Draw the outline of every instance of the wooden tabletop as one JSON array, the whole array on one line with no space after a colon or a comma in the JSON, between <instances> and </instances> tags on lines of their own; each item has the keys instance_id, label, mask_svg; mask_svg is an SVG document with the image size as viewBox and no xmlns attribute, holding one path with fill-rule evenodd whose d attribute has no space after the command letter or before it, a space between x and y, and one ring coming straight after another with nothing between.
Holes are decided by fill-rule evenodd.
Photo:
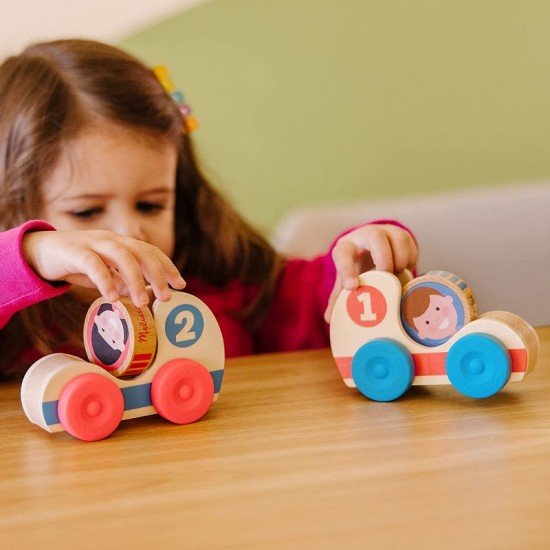
<instances>
[{"instance_id":1,"label":"wooden tabletop","mask_svg":"<svg viewBox=\"0 0 550 550\"><path fill-rule=\"evenodd\" d=\"M538 330L543 350L535 372L523 382L510 384L503 392L487 400L473 400L459 395L450 387L415 387L395 403L372 403L342 383L328 350L248 357L228 361L222 393L205 418L193 425L175 426L155 416L123 422L110 439L86 444L64 433L51 435L28 422L19 404L19 383L0 384L0 537L2 548L35 547L146 548L282 547L401 548L550 548L550 327Z\"/></svg>"}]
</instances>

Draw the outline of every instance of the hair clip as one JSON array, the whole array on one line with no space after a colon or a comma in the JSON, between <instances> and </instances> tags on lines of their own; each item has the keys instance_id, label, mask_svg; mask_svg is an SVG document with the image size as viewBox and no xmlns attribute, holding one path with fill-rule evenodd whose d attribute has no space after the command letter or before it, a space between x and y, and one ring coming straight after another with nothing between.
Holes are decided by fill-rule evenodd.
<instances>
[{"instance_id":1,"label":"hair clip","mask_svg":"<svg viewBox=\"0 0 550 550\"><path fill-rule=\"evenodd\" d=\"M179 108L179 109L182 114L185 132L190 133L197 129L198 129L198 120L192 114L190 105L185 102L185 98L183 92L180 90L176 90L167 68L165 65L154 66L153 71L157 79Z\"/></svg>"}]
</instances>

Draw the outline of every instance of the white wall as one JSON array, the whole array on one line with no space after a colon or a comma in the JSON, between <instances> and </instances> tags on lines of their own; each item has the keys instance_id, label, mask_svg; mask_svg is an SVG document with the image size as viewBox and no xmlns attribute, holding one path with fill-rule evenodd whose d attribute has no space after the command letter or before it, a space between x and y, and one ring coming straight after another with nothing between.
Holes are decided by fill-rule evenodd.
<instances>
[{"instance_id":1,"label":"white wall","mask_svg":"<svg viewBox=\"0 0 550 550\"><path fill-rule=\"evenodd\" d=\"M80 37L115 42L131 33L156 22L170 15L193 7L208 0L69 0L0 0L0 59L18 52L31 42L69 37Z\"/></svg>"}]
</instances>

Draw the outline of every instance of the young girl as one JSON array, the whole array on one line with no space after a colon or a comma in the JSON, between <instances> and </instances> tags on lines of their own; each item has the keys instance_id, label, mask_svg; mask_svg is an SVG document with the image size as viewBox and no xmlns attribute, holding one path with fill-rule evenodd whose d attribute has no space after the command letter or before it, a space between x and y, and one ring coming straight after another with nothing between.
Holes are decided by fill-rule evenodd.
<instances>
[{"instance_id":1,"label":"young girl","mask_svg":"<svg viewBox=\"0 0 550 550\"><path fill-rule=\"evenodd\" d=\"M179 290L186 286L180 272L186 277L188 291L198 296L213 310L222 329L227 356L328 346L328 321L333 302L342 288L354 288L358 272L372 267L398 272L417 263L417 248L411 234L396 222L380 220L352 230L336 241L330 253L310 261L282 258L259 233L249 226L205 179L198 166L185 117L150 69L117 48L91 41L65 40L31 46L19 56L8 58L0 67L0 249L2 253L0 303L0 374L21 373L41 355L61 350L83 356L82 325L89 303L101 294L113 302L121 293L128 294L139 307L149 302L144 286L149 282L158 300L168 300L170 286Z\"/></svg>"}]
</instances>

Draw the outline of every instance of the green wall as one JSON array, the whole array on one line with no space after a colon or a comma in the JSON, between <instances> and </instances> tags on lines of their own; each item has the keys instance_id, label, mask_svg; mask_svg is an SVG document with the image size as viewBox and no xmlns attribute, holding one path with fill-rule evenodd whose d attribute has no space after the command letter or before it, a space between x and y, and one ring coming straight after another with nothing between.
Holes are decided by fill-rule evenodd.
<instances>
[{"instance_id":1,"label":"green wall","mask_svg":"<svg viewBox=\"0 0 550 550\"><path fill-rule=\"evenodd\" d=\"M491 1L255 0L216 0L179 14L124 40L121 45L150 64L167 64L177 85L182 86L202 126L194 135L207 173L251 221L268 231L292 205L353 200L541 178L550 174L550 1Z\"/></svg>"}]
</instances>

